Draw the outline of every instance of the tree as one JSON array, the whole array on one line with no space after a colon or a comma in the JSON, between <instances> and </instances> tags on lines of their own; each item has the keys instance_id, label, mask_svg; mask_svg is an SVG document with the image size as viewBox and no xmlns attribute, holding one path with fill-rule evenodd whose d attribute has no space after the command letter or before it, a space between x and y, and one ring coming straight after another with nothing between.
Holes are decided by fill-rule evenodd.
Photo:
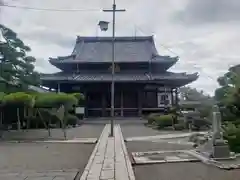
<instances>
[{"instance_id":1,"label":"tree","mask_svg":"<svg viewBox=\"0 0 240 180\"><path fill-rule=\"evenodd\" d=\"M213 99L208 95L204 94L204 91L200 90L202 91L199 91L195 88L187 87L184 87L180 88L180 99L190 101L209 101Z\"/></svg>"},{"instance_id":2,"label":"tree","mask_svg":"<svg viewBox=\"0 0 240 180\"><path fill-rule=\"evenodd\" d=\"M27 91L28 87L28 85L31 85L38 86L40 82L40 78L39 73L35 72L34 69L34 62L37 60L33 57L26 54L31 51L30 47L24 44L22 40L18 38L17 34L12 30L1 24L0 25L0 29L1 29L3 33L3 37L5 38L7 42L3 44L0 44L0 48L3 59L1 60L0 75L3 79L9 82L13 83L17 85L17 87L16 91ZM3 84L1 88L0 86L0 91L8 92L8 88L4 88Z\"/></svg>"},{"instance_id":3,"label":"tree","mask_svg":"<svg viewBox=\"0 0 240 180\"><path fill-rule=\"evenodd\" d=\"M240 64L230 68L227 73L226 73L221 77L218 78L218 82L220 86L220 88L216 89L215 94L215 98L218 102L221 107L222 107L223 115L226 120L232 120L240 118Z\"/></svg>"},{"instance_id":4,"label":"tree","mask_svg":"<svg viewBox=\"0 0 240 180\"><path fill-rule=\"evenodd\" d=\"M201 117L209 117L211 112L211 109L214 103L214 101L212 97L208 95L204 94L204 91L199 91L195 88L187 87L183 87L181 88L180 89L180 100L185 101L200 102L196 104L198 105L194 105L194 102L192 106L197 109L200 113ZM190 105L191 107L191 104Z\"/></svg>"}]
</instances>

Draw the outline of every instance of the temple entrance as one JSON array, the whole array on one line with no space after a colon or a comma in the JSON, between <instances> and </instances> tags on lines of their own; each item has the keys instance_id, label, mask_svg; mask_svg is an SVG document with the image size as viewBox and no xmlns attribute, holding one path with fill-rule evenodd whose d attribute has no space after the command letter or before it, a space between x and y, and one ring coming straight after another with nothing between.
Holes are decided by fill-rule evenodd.
<instances>
[{"instance_id":1,"label":"temple entrance","mask_svg":"<svg viewBox=\"0 0 240 180\"><path fill-rule=\"evenodd\" d=\"M86 94L87 103L86 106L86 116L89 117L107 117L111 116L111 93L109 92L101 92L103 93L95 92L90 92ZM115 93L114 108L114 117L133 116L138 116L138 94L135 92L128 92L118 91Z\"/></svg>"},{"instance_id":2,"label":"temple entrance","mask_svg":"<svg viewBox=\"0 0 240 180\"><path fill-rule=\"evenodd\" d=\"M178 102L172 98L174 98L173 93L174 93L171 89L165 92L161 91L157 89L153 90L144 90L143 86L128 84L116 84L115 88L114 105L114 117L139 117L143 115L143 114L156 113L164 112L166 106L169 107L175 102ZM111 97L110 84L98 85L94 85L92 84L84 89L86 101L85 114L86 117L111 117Z\"/></svg>"}]
</instances>

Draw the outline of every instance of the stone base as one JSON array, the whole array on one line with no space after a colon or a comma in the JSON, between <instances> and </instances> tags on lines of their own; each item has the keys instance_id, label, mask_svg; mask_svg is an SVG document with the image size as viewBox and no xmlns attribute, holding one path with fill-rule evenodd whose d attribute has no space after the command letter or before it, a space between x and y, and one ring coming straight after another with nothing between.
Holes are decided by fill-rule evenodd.
<instances>
[{"instance_id":1,"label":"stone base","mask_svg":"<svg viewBox=\"0 0 240 180\"><path fill-rule=\"evenodd\" d=\"M197 152L198 152L204 155L205 157L217 159L226 158L230 158L231 156L230 150L228 145L227 142L221 139L220 139L213 141L212 139L210 140L201 146L197 148Z\"/></svg>"},{"instance_id":2,"label":"stone base","mask_svg":"<svg viewBox=\"0 0 240 180\"><path fill-rule=\"evenodd\" d=\"M231 154L230 153L229 147L226 143L225 145L217 145L213 146L213 158L229 158Z\"/></svg>"}]
</instances>

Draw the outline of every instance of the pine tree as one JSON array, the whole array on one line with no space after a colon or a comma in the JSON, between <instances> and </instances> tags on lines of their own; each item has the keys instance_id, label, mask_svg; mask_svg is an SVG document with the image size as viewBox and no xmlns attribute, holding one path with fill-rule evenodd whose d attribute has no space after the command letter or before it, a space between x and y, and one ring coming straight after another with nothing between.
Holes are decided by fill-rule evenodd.
<instances>
[{"instance_id":1,"label":"pine tree","mask_svg":"<svg viewBox=\"0 0 240 180\"><path fill-rule=\"evenodd\" d=\"M3 36L6 41L6 43L1 43L0 46L0 50L2 58L1 59L0 76L9 84L16 84L17 89L14 91L27 91L28 89L28 85L31 85L38 86L40 82L39 73L37 73L34 69L34 64L36 60L34 57L26 55L31 51L31 50L29 46L25 45L22 40L18 38L17 33L16 33L12 30L1 24L0 23L0 28L2 31ZM9 89L0 86L0 91L8 92Z\"/></svg>"}]
</instances>

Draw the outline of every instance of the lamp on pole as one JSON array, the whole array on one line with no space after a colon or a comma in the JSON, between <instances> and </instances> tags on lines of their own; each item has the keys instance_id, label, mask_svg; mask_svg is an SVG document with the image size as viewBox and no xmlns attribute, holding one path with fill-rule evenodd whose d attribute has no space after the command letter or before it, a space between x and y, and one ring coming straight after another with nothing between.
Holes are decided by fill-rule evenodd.
<instances>
[{"instance_id":1,"label":"lamp on pole","mask_svg":"<svg viewBox=\"0 0 240 180\"><path fill-rule=\"evenodd\" d=\"M111 85L111 131L110 136L114 137L113 136L114 132L113 133L114 125L114 105L115 99L114 101L115 87L114 79L115 71L115 37L115 18L116 12L123 12L127 10L123 9L116 9L116 0L113 0L113 4L112 9L104 9L103 12L112 12L113 17L112 28L112 65L111 72L112 76ZM100 21L99 24L100 27L102 31L107 31L109 22L104 21Z\"/></svg>"}]
</instances>

